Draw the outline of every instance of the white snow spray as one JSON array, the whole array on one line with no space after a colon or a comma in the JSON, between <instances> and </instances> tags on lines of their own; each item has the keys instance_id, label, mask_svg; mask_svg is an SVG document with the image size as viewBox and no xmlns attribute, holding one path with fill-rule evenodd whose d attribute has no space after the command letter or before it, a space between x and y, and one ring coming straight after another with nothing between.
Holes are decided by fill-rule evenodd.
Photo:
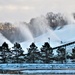
<instances>
[{"instance_id":1,"label":"white snow spray","mask_svg":"<svg viewBox=\"0 0 75 75\"><path fill-rule=\"evenodd\" d=\"M14 45L9 41L11 40L9 40L4 36L0 33L0 46L5 42L10 46L8 47L12 47Z\"/></svg>"},{"instance_id":2,"label":"white snow spray","mask_svg":"<svg viewBox=\"0 0 75 75\"><path fill-rule=\"evenodd\" d=\"M48 23L48 20L43 16L40 17L38 17L34 20L33 27L34 28L36 29L36 33L41 33L41 35L35 38L34 39L35 43L40 42L40 43L43 42L44 43L45 42L49 42L48 38L50 38L50 41L59 42L62 40L55 34L54 30L52 30L52 27L51 29Z\"/></svg>"},{"instance_id":3,"label":"white snow spray","mask_svg":"<svg viewBox=\"0 0 75 75\"><path fill-rule=\"evenodd\" d=\"M36 22L37 20L37 26L35 26L39 29L41 29L39 30L43 33L41 34L46 34L48 31L48 36L49 36L51 37L47 37L51 39L56 39L58 41L62 40L56 35L52 29L52 27L51 29L48 23L48 20L43 16L39 17L41 18L37 18ZM45 35L44 37L46 37ZM42 37L42 39L43 39L43 38Z\"/></svg>"},{"instance_id":4,"label":"white snow spray","mask_svg":"<svg viewBox=\"0 0 75 75\"><path fill-rule=\"evenodd\" d=\"M48 33L47 35L39 39L41 43L41 40L45 37L50 36L47 38L46 38L42 41L45 42L44 40L47 40L48 42L48 38L49 38L53 41L54 40L55 42L55 39L58 43L60 40L60 39L54 32L50 27L48 23L48 20L43 16L40 17L37 17L34 22L32 26L31 24L32 27L32 30L36 30L33 32L37 32L34 34L35 36L37 33L38 36L37 37L33 37L33 33L31 31L27 24L22 22L18 23L15 24L20 31L21 33L24 37L26 41L31 40L34 42L36 42L38 40L34 38L40 37L39 36L40 32L42 34L40 35Z\"/></svg>"},{"instance_id":5,"label":"white snow spray","mask_svg":"<svg viewBox=\"0 0 75 75\"><path fill-rule=\"evenodd\" d=\"M29 29L28 26L23 23L19 23L15 24L20 31L23 36L24 36L25 40L33 40L33 38L32 34Z\"/></svg>"}]
</instances>

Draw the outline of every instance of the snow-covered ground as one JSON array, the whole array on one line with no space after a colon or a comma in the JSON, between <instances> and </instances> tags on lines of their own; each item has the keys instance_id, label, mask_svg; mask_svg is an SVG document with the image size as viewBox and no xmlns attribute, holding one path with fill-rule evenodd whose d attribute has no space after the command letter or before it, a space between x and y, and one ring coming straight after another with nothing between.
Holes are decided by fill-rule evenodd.
<instances>
[{"instance_id":1,"label":"snow-covered ground","mask_svg":"<svg viewBox=\"0 0 75 75\"><path fill-rule=\"evenodd\" d=\"M64 42L70 42L75 41L75 24L69 24L71 25L67 25L62 28L63 29L57 30L55 31L56 35Z\"/></svg>"},{"instance_id":2,"label":"snow-covered ground","mask_svg":"<svg viewBox=\"0 0 75 75\"><path fill-rule=\"evenodd\" d=\"M35 42L36 46L40 49L44 43L45 42L49 42L52 48L53 47L60 46L60 45L71 42L75 41L75 24L72 24L64 26L62 29L57 28L55 31L51 30L50 30L46 33L45 33L42 35L38 37L34 38L34 40L32 40L26 41L21 43L22 47L25 51L26 53L27 51L27 49L25 48L29 48L30 44L33 42ZM62 40L63 43L61 43ZM50 41L49 39L50 37Z\"/></svg>"}]
</instances>

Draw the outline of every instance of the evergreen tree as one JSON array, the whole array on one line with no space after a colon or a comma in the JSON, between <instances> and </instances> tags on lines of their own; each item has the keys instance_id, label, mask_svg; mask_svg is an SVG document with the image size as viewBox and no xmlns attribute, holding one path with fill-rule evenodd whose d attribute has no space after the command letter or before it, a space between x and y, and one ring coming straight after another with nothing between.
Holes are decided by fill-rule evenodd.
<instances>
[{"instance_id":1,"label":"evergreen tree","mask_svg":"<svg viewBox=\"0 0 75 75\"><path fill-rule=\"evenodd\" d=\"M5 42L3 43L1 48L2 52L3 63L8 63L11 53L10 49L9 48L7 43Z\"/></svg>"},{"instance_id":2,"label":"evergreen tree","mask_svg":"<svg viewBox=\"0 0 75 75\"><path fill-rule=\"evenodd\" d=\"M22 62L22 59L24 59L23 57L24 57L24 54L23 53L24 51L22 49L21 45L19 43L15 43L13 48L14 50L12 50L12 59L14 63L19 63ZM22 56L22 58L21 57ZM21 61L20 60L21 60Z\"/></svg>"},{"instance_id":3,"label":"evergreen tree","mask_svg":"<svg viewBox=\"0 0 75 75\"><path fill-rule=\"evenodd\" d=\"M53 53L52 46L51 48L48 42L45 42L45 43L41 49L41 59L43 62L44 63L51 63L49 62L53 61Z\"/></svg>"},{"instance_id":4,"label":"evergreen tree","mask_svg":"<svg viewBox=\"0 0 75 75\"><path fill-rule=\"evenodd\" d=\"M72 50L72 52L71 56L72 62L75 62L75 46Z\"/></svg>"},{"instance_id":5,"label":"evergreen tree","mask_svg":"<svg viewBox=\"0 0 75 75\"><path fill-rule=\"evenodd\" d=\"M20 53L19 57L18 55L19 63L24 63L25 61L25 55L23 50L21 50Z\"/></svg>"},{"instance_id":6,"label":"evergreen tree","mask_svg":"<svg viewBox=\"0 0 75 75\"><path fill-rule=\"evenodd\" d=\"M62 63L66 62L66 52L65 48L58 48L57 53L58 53L57 56L56 60L60 61Z\"/></svg>"},{"instance_id":7,"label":"evergreen tree","mask_svg":"<svg viewBox=\"0 0 75 75\"><path fill-rule=\"evenodd\" d=\"M30 46L30 48L28 48L28 52L27 56L28 58L27 62L30 63L39 63L40 58L40 54L39 50L38 50L36 45L34 44L36 43L32 43Z\"/></svg>"},{"instance_id":8,"label":"evergreen tree","mask_svg":"<svg viewBox=\"0 0 75 75\"><path fill-rule=\"evenodd\" d=\"M3 61L3 57L2 50L2 46L0 46L0 63L4 62Z\"/></svg>"}]
</instances>

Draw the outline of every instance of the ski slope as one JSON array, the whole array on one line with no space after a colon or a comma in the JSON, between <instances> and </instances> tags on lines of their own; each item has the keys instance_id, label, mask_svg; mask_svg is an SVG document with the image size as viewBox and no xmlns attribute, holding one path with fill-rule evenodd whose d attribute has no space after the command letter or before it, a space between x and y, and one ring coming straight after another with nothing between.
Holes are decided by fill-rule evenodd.
<instances>
[{"instance_id":1,"label":"ski slope","mask_svg":"<svg viewBox=\"0 0 75 75\"><path fill-rule=\"evenodd\" d=\"M38 37L34 38L34 40L32 40L26 41L21 43L22 47L25 51L26 53L27 51L26 47L27 48L29 48L30 45L33 41L39 49L41 48L44 43L45 42L49 42L52 48L53 47L60 46L60 45L70 42L75 41L75 24L69 24L71 25L67 25L63 27L63 28L59 30L59 29L54 30L56 31L50 30L46 33L45 33L42 35ZM63 43L61 43L62 40ZM50 41L49 39L50 37Z\"/></svg>"},{"instance_id":2,"label":"ski slope","mask_svg":"<svg viewBox=\"0 0 75 75\"><path fill-rule=\"evenodd\" d=\"M69 24L71 25L67 25L63 27L63 28L59 30L55 30L55 34L64 42L70 42L75 41L75 24Z\"/></svg>"}]
</instances>

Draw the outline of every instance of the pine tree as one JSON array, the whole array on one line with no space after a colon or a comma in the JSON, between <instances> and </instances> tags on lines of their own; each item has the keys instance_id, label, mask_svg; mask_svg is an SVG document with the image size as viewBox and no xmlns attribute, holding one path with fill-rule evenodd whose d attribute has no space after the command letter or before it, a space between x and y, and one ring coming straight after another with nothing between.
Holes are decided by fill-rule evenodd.
<instances>
[{"instance_id":1,"label":"pine tree","mask_svg":"<svg viewBox=\"0 0 75 75\"><path fill-rule=\"evenodd\" d=\"M5 42L3 43L1 48L2 52L3 63L8 63L9 61L9 57L10 59L11 52L9 48L7 43Z\"/></svg>"},{"instance_id":2,"label":"pine tree","mask_svg":"<svg viewBox=\"0 0 75 75\"><path fill-rule=\"evenodd\" d=\"M10 59L12 59L14 63L19 63L23 61L21 60L25 58L23 58L24 56L23 52L24 52L22 49L21 45L19 43L15 43L13 49L15 50L12 50L12 58ZM22 55L22 59L21 57Z\"/></svg>"},{"instance_id":3,"label":"pine tree","mask_svg":"<svg viewBox=\"0 0 75 75\"><path fill-rule=\"evenodd\" d=\"M39 49L38 51L36 44L35 46L35 43L32 43L30 46L30 48L28 48L28 52L27 56L28 58L27 62L30 63L39 63L40 55Z\"/></svg>"},{"instance_id":4,"label":"pine tree","mask_svg":"<svg viewBox=\"0 0 75 75\"><path fill-rule=\"evenodd\" d=\"M3 52L2 50L2 46L0 46L0 63L4 62L3 61L3 56L2 52Z\"/></svg>"},{"instance_id":5,"label":"pine tree","mask_svg":"<svg viewBox=\"0 0 75 75\"><path fill-rule=\"evenodd\" d=\"M58 48L57 52L58 54L57 53L57 58L56 59L62 63L66 62L66 53L65 48Z\"/></svg>"},{"instance_id":6,"label":"pine tree","mask_svg":"<svg viewBox=\"0 0 75 75\"><path fill-rule=\"evenodd\" d=\"M41 49L41 59L43 62L44 63L49 63L54 60L52 60L53 58L53 53L52 46L51 48L48 42L45 42L45 43Z\"/></svg>"},{"instance_id":7,"label":"pine tree","mask_svg":"<svg viewBox=\"0 0 75 75\"><path fill-rule=\"evenodd\" d=\"M72 50L72 52L71 56L72 62L75 62L75 46Z\"/></svg>"}]
</instances>

